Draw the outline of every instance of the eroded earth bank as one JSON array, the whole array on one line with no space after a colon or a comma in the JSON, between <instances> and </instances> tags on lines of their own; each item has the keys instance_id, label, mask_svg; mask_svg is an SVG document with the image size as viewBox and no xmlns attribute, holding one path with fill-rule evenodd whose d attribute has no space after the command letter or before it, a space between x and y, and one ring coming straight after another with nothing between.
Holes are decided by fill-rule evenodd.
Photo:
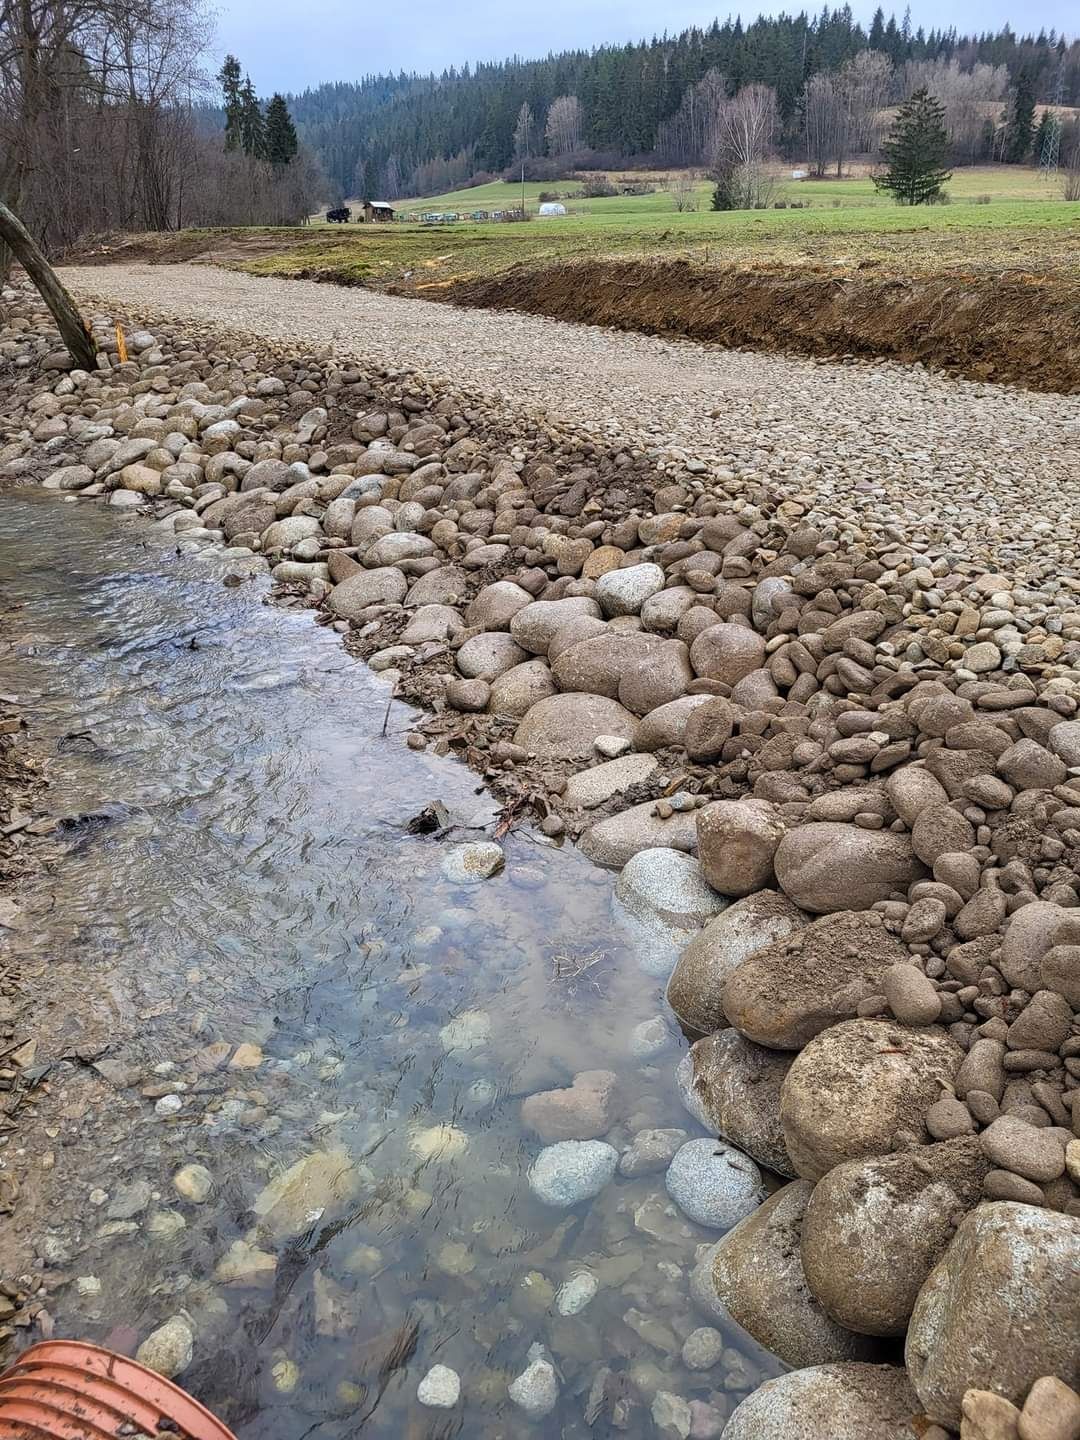
<instances>
[{"instance_id":1,"label":"eroded earth bank","mask_svg":"<svg viewBox=\"0 0 1080 1440\"><path fill-rule=\"evenodd\" d=\"M1080 1058L1080 572L1076 559L1080 402L907 372L738 355L509 317L392 302L383 331L351 326L346 300L317 287L238 288L226 316L181 294L139 295L139 329L111 310L126 277L94 272L102 369L73 373L26 293L4 295L5 586L17 602L10 665L41 699L82 683L102 632L107 663L85 700L101 728L123 695L161 695L153 774L173 778L169 816L207 822L174 856L145 793L133 833L121 816L107 943L93 936L96 901L66 935L77 867L103 859L86 826L59 825L14 927L15 1043L57 991L70 1024L83 985L90 1036L78 1045L52 1021L13 1085L6 1169L22 1173L8 1290L18 1344L56 1326L138 1352L260 1435L305 1424L431 1435L440 1410L477 1435L622 1433L679 1436L1076 1440L1080 1415ZM76 573L70 652L53 658L31 628L61 585L16 579L44 535L57 573ZM95 732L45 707L37 722L58 744L47 768L94 764ZM251 685L213 733L187 728L233 674ZM186 902L151 918L164 857L183 860ZM502 807L471 815L453 753L475 766ZM308 755L322 719L337 739L313 770ZM280 898L280 914L237 918L252 896ZM269 775L272 824L248 813ZM98 1126L93 1164L69 1134ZM277 683L291 646L308 668ZM347 663L333 630L378 678Z\"/></svg>"}]
</instances>

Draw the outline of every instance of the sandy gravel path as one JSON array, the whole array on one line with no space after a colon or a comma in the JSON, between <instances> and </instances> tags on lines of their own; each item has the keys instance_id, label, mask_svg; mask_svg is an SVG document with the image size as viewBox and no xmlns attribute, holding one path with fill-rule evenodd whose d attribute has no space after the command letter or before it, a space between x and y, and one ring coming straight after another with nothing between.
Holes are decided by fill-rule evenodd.
<instances>
[{"instance_id":1,"label":"sandy gravel path","mask_svg":"<svg viewBox=\"0 0 1080 1440\"><path fill-rule=\"evenodd\" d=\"M894 364L842 364L774 354L741 352L569 324L541 317L473 310L302 281L265 280L202 265L68 268L63 277L78 295L141 317L209 325L303 347L332 346L340 355L383 367L412 369L449 381L505 417L527 416L557 431L575 431L656 455L658 463L698 462L709 475L754 478L805 505L811 516L917 541L922 532L969 554L979 551L1004 568L1054 560L1071 569L1080 519L1080 398L961 381Z\"/></svg>"}]
</instances>

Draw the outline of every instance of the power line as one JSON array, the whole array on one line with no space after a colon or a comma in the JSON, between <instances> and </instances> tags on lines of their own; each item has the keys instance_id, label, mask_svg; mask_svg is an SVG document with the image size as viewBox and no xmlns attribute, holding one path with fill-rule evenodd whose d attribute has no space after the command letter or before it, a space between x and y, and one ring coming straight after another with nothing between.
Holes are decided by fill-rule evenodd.
<instances>
[{"instance_id":1,"label":"power line","mask_svg":"<svg viewBox=\"0 0 1080 1440\"><path fill-rule=\"evenodd\" d=\"M1060 110L1063 103L1065 75L1065 58L1062 54L1059 63L1051 106L1046 113L1048 117L1039 161L1039 175L1048 179L1055 175L1059 167L1061 138L1063 125Z\"/></svg>"}]
</instances>

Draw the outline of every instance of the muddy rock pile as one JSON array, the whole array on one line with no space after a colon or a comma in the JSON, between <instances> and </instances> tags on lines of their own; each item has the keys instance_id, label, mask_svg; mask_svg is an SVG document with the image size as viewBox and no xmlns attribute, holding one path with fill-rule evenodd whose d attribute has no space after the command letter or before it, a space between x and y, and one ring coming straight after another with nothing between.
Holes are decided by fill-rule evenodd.
<instances>
[{"instance_id":1,"label":"muddy rock pile","mask_svg":"<svg viewBox=\"0 0 1080 1440\"><path fill-rule=\"evenodd\" d=\"M568 830L595 861L619 869L643 855L622 891L639 895L638 871L649 871L648 906L693 932L668 983L669 1005L696 1041L679 1072L686 1104L707 1129L786 1182L704 1252L694 1281L699 1302L721 1325L732 1318L794 1368L736 1412L732 1436L818 1434L813 1416L830 1413L833 1440L898 1436L916 1412L944 1434L1074 1440L1080 1363L1080 577L1057 557L1029 549L999 571L949 538L978 517L979 498L958 487L915 529L852 507L812 526L814 496L805 479L769 491L687 466L660 471L639 452L491 436L479 414L407 376L367 377L334 362L228 353L168 331L131 333L120 364L110 319L96 322L106 357L99 373L70 372L26 298L10 294L0 354L11 376L0 470L126 510L152 509L183 552L225 546L238 578L266 570L292 603L308 605L401 694L428 708L408 743L458 749L553 838ZM560 1143L593 1141L543 1116ZM698 897L669 854L689 855Z\"/></svg>"}]
</instances>

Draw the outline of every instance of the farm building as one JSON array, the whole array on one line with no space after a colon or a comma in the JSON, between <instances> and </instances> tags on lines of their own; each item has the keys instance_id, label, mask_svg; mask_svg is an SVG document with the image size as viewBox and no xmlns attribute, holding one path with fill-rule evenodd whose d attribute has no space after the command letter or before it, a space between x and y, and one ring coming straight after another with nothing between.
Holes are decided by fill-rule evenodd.
<instances>
[{"instance_id":1,"label":"farm building","mask_svg":"<svg viewBox=\"0 0 1080 1440\"><path fill-rule=\"evenodd\" d=\"M539 206L539 215L542 217L554 217L565 216L567 213L565 206L560 203L554 202L545 202Z\"/></svg>"},{"instance_id":2,"label":"farm building","mask_svg":"<svg viewBox=\"0 0 1080 1440\"><path fill-rule=\"evenodd\" d=\"M393 206L387 202L380 202L364 201L363 208L365 221L369 223L393 221L395 212Z\"/></svg>"}]
</instances>

